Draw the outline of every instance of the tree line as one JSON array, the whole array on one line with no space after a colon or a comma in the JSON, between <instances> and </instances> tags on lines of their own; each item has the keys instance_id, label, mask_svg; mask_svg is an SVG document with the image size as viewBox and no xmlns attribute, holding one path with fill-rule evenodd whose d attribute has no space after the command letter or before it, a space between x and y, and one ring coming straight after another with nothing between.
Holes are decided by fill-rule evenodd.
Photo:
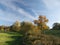
<instances>
[{"instance_id":1,"label":"tree line","mask_svg":"<svg viewBox=\"0 0 60 45\"><path fill-rule=\"evenodd\" d=\"M42 35L43 33L42 33L42 30L50 30L49 26L47 24L49 20L46 17L46 16L43 16L41 15L38 17L38 19L33 21L34 23L31 22L28 22L28 21L19 22L19 21L17 21L12 25L11 26L4 26L4 25L0 26L0 30L1 32L19 32L20 34L22 34L22 37L21 37L20 42L21 42L21 45L43 45L42 38L44 38L45 39L44 37L47 37L45 35ZM53 26L51 30L59 30L60 29L60 23L54 23ZM50 38L49 39L50 39ZM47 40L47 39L46 39ZM45 42L46 42L46 41Z\"/></svg>"},{"instance_id":2,"label":"tree line","mask_svg":"<svg viewBox=\"0 0 60 45\"><path fill-rule=\"evenodd\" d=\"M45 24L48 22L48 18L47 20L46 16L44 16L40 15L38 18L38 20L34 20L34 22L33 20L34 24L31 22L25 21L21 22L17 21L13 24L10 26L3 26L5 25L0 26L0 31L15 31L19 32L21 30L30 30L34 28L37 28L39 30L46 30L50 28Z\"/></svg>"},{"instance_id":3,"label":"tree line","mask_svg":"<svg viewBox=\"0 0 60 45\"><path fill-rule=\"evenodd\" d=\"M35 29L40 30L50 30L49 26L48 27L47 23L49 20L45 17L47 16L44 16L40 15L37 20L33 20L34 24L31 22L25 21L21 22L17 21L13 24L10 26L3 26L5 25L0 26L0 31L6 31L4 32L9 31L20 32L22 30L26 30L24 31L29 30ZM60 30L60 23L54 23L52 29L51 30Z\"/></svg>"}]
</instances>

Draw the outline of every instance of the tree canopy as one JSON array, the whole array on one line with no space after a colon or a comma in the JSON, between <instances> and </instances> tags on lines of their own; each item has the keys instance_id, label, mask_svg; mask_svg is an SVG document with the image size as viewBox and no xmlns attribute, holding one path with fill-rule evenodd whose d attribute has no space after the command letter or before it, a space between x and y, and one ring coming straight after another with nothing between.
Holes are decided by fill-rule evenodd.
<instances>
[{"instance_id":1,"label":"tree canopy","mask_svg":"<svg viewBox=\"0 0 60 45\"><path fill-rule=\"evenodd\" d=\"M40 30L44 30L48 29L48 27L46 23L48 22L48 18L47 20L46 16L44 16L40 15L38 18L38 20L34 20L34 22L38 27Z\"/></svg>"},{"instance_id":2,"label":"tree canopy","mask_svg":"<svg viewBox=\"0 0 60 45\"><path fill-rule=\"evenodd\" d=\"M60 23L54 23L52 29L55 30L60 30Z\"/></svg>"}]
</instances>

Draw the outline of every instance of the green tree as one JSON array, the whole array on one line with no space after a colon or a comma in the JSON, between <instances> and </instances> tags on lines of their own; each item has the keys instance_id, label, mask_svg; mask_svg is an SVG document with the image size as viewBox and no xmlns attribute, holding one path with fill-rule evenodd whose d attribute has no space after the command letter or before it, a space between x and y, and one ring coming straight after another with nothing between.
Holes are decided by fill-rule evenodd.
<instances>
[{"instance_id":1,"label":"green tree","mask_svg":"<svg viewBox=\"0 0 60 45\"><path fill-rule=\"evenodd\" d=\"M55 30L60 30L60 23L54 23L52 29Z\"/></svg>"}]
</instances>

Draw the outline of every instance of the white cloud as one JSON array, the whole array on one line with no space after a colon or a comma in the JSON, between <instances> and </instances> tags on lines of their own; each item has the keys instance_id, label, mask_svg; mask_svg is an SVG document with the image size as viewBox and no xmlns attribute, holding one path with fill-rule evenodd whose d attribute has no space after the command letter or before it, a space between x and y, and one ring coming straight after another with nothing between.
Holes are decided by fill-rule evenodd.
<instances>
[{"instance_id":1,"label":"white cloud","mask_svg":"<svg viewBox=\"0 0 60 45\"><path fill-rule=\"evenodd\" d=\"M21 18L14 15L16 14L9 13L2 10L0 10L0 20L6 21L9 22L13 22L20 19Z\"/></svg>"},{"instance_id":2,"label":"white cloud","mask_svg":"<svg viewBox=\"0 0 60 45\"><path fill-rule=\"evenodd\" d=\"M37 16L38 15L34 9L31 9L33 13Z\"/></svg>"},{"instance_id":3,"label":"white cloud","mask_svg":"<svg viewBox=\"0 0 60 45\"><path fill-rule=\"evenodd\" d=\"M21 8L17 9L17 11L23 15L32 19L36 19L32 16L30 16L32 15L28 13Z\"/></svg>"},{"instance_id":4,"label":"white cloud","mask_svg":"<svg viewBox=\"0 0 60 45\"><path fill-rule=\"evenodd\" d=\"M12 10L17 12L20 13L20 16L24 15L23 16L25 16L31 19L36 19L33 16L31 16L31 14L25 11L24 9L17 7L13 4L12 1L15 1L22 3L25 5L28 5L24 3L22 0L0 0L0 3L8 7L8 8L11 8ZM2 17L0 19L2 19L2 20L6 20L6 21L14 21L12 20L13 18L14 20L19 19L20 17L19 18L17 16L15 16L16 14L10 12L8 13L8 12L4 11L1 10L1 13L0 14L2 14L2 15L9 15L4 17ZM23 14L21 15L21 14ZM11 18L11 19L10 19Z\"/></svg>"},{"instance_id":5,"label":"white cloud","mask_svg":"<svg viewBox=\"0 0 60 45\"><path fill-rule=\"evenodd\" d=\"M48 9L59 8L60 8L60 1L58 0L42 0L44 4L45 4Z\"/></svg>"}]
</instances>

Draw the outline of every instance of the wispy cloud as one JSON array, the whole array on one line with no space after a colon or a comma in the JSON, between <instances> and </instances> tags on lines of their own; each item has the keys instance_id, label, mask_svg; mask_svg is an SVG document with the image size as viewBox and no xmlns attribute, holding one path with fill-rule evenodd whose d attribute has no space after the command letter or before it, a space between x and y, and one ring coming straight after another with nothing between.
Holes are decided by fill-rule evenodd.
<instances>
[{"instance_id":1,"label":"wispy cloud","mask_svg":"<svg viewBox=\"0 0 60 45\"><path fill-rule=\"evenodd\" d=\"M32 15L28 13L23 10L24 9L19 8L17 11L21 14L32 19L36 19L32 16L30 16Z\"/></svg>"},{"instance_id":2,"label":"wispy cloud","mask_svg":"<svg viewBox=\"0 0 60 45\"><path fill-rule=\"evenodd\" d=\"M9 13L2 10L0 10L0 20L6 21L9 22L13 22L20 19L21 18L14 15L16 14Z\"/></svg>"},{"instance_id":3,"label":"wispy cloud","mask_svg":"<svg viewBox=\"0 0 60 45\"><path fill-rule=\"evenodd\" d=\"M26 4L21 0L0 0L0 3L4 5L9 9L10 9L15 12L17 12L15 13L14 13L7 11L7 12L2 10L0 11L1 13L0 14L4 15L8 15L9 16L1 17L0 19L8 21L14 21L11 19L17 20L22 17L19 16L24 16L30 19L35 19L31 14L27 12L22 8L18 7L13 4L13 1L18 1L16 2L21 3L25 5L26 6L28 5ZM16 16L14 15L18 15L16 13L18 13L19 17L19 18Z\"/></svg>"}]
</instances>

